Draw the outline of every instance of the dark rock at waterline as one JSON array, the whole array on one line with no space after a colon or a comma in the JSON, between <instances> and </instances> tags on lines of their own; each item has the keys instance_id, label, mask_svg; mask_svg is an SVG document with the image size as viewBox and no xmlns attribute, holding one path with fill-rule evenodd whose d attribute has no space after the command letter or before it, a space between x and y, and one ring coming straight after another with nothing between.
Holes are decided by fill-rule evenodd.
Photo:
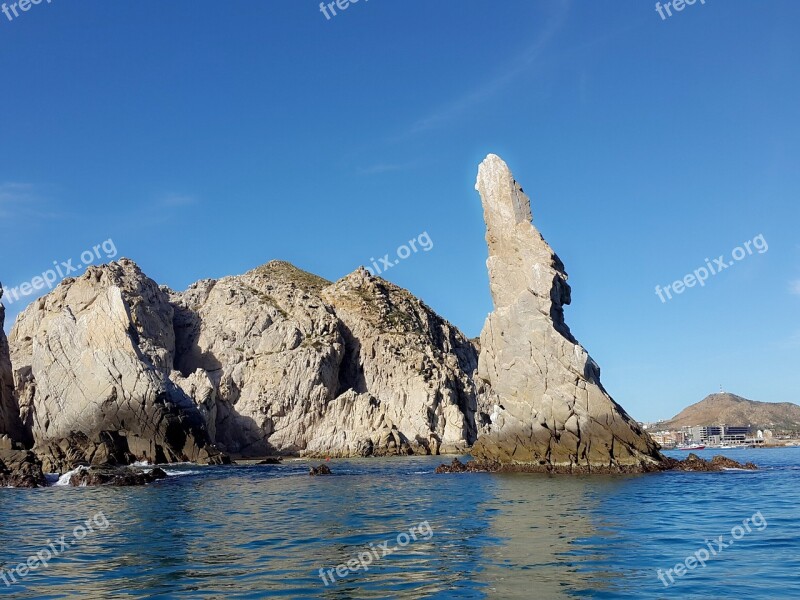
<instances>
[{"instance_id":1,"label":"dark rock at waterline","mask_svg":"<svg viewBox=\"0 0 800 600\"><path fill-rule=\"evenodd\" d=\"M750 462L743 464L724 456L720 455L715 456L709 461L703 459L691 452L686 459L682 460L672 459L668 458L667 460L670 465L670 470L695 471L703 471L707 472L720 471L727 469L757 470L758 468L754 463Z\"/></svg>"},{"instance_id":2,"label":"dark rock at waterline","mask_svg":"<svg viewBox=\"0 0 800 600\"><path fill-rule=\"evenodd\" d=\"M42 468L42 463L32 451L0 449L0 487L9 487L30 488L45 487L47 483Z\"/></svg>"},{"instance_id":3,"label":"dark rock at waterline","mask_svg":"<svg viewBox=\"0 0 800 600\"><path fill-rule=\"evenodd\" d=\"M83 465L100 466L126 466L142 460L150 460L153 455L164 459L163 453L153 449L151 444L129 435L114 431L103 431L92 438L81 432L73 432L67 437L43 441L35 446L34 450L43 462L45 472L56 472L65 473ZM202 449L198 454L196 462L200 464L216 465L231 464L230 457L212 447ZM165 460L162 462L175 462Z\"/></svg>"},{"instance_id":4,"label":"dark rock at waterline","mask_svg":"<svg viewBox=\"0 0 800 600\"><path fill-rule=\"evenodd\" d=\"M455 458L450 465L443 464L435 469L436 474L450 473L525 473L602 474L627 474L649 472L661 470L651 463L646 462L636 465L624 465L618 464L610 465L554 465L547 463L540 464L522 463L510 463L471 461L464 463Z\"/></svg>"},{"instance_id":5,"label":"dark rock at waterline","mask_svg":"<svg viewBox=\"0 0 800 600\"><path fill-rule=\"evenodd\" d=\"M312 476L326 475L330 475L333 473L328 466L322 464L317 467L311 467L309 474Z\"/></svg>"},{"instance_id":6,"label":"dark rock at waterline","mask_svg":"<svg viewBox=\"0 0 800 600\"><path fill-rule=\"evenodd\" d=\"M435 473L439 474L448 473L481 472L493 472L499 470L500 466L499 463L488 465L474 461L470 461L465 464L461 462L458 458L455 458L450 465L443 464L435 469Z\"/></svg>"},{"instance_id":7,"label":"dark rock at waterline","mask_svg":"<svg viewBox=\"0 0 800 600\"><path fill-rule=\"evenodd\" d=\"M81 470L72 475L69 481L69 485L74 487L95 486L110 486L125 487L145 485L168 477L166 473L158 467L148 471L144 471L130 467L116 467L104 466L102 467L89 467Z\"/></svg>"},{"instance_id":8,"label":"dark rock at waterline","mask_svg":"<svg viewBox=\"0 0 800 600\"><path fill-rule=\"evenodd\" d=\"M657 464L653 464L645 462L639 465L588 466L582 465L573 465L555 466L547 464L537 465L527 464L502 464L498 462L488 462L470 461L465 464L455 458L450 465L443 464L436 468L436 474L450 473L481 472L495 473L499 472L542 473L595 474L617 474L659 472L673 470L707 472L715 472L729 469L758 470L757 466L751 462L743 464L721 455L714 456L711 460L704 460L692 452L686 459L682 460L665 457L663 461Z\"/></svg>"},{"instance_id":9,"label":"dark rock at waterline","mask_svg":"<svg viewBox=\"0 0 800 600\"><path fill-rule=\"evenodd\" d=\"M269 457L255 464L260 465L278 465L282 464L282 459L279 457Z\"/></svg>"}]
</instances>

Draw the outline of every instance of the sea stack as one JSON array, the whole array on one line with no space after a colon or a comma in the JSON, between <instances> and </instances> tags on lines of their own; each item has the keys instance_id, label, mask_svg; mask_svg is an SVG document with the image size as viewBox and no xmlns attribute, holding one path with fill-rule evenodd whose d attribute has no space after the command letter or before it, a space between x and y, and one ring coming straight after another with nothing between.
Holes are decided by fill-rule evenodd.
<instances>
[{"instance_id":1,"label":"sea stack","mask_svg":"<svg viewBox=\"0 0 800 600\"><path fill-rule=\"evenodd\" d=\"M563 263L533 225L530 201L502 159L490 154L480 166L476 186L482 200L487 230L486 237L489 253L487 264L494 310L487 319L481 335L478 375L490 388L488 412L491 422L476 442L471 455L479 462L498 463L514 470L580 472L599 471L643 471L657 469L664 462L656 444L605 390L600 382L600 369L571 333L564 320L563 306L570 303L571 291Z\"/></svg>"}]
</instances>

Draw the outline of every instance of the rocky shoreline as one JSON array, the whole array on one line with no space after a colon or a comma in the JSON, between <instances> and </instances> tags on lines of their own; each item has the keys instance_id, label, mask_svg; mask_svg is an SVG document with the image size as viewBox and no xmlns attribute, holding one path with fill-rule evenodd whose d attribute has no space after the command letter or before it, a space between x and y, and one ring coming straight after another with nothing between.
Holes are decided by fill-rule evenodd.
<instances>
[{"instance_id":1,"label":"rocky shoreline","mask_svg":"<svg viewBox=\"0 0 800 600\"><path fill-rule=\"evenodd\" d=\"M442 464L434 471L438 474L461 473L537 473L560 474L628 474L651 473L671 471L717 472L731 469L740 470L758 470L757 466L751 462L743 464L721 455L714 456L711 460L706 460L691 452L686 459L680 460L668 457L656 464L646 463L637 466L619 465L604 466L600 465L591 466L569 465L562 466L554 465L507 464L497 462L469 461L465 464L456 458L449 464Z\"/></svg>"}]
</instances>

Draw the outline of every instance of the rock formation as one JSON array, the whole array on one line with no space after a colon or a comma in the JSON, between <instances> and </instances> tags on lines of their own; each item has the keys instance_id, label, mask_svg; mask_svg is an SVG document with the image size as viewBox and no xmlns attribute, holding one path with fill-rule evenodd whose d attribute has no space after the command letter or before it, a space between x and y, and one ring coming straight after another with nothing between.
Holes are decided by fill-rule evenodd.
<instances>
[{"instance_id":1,"label":"rock formation","mask_svg":"<svg viewBox=\"0 0 800 600\"><path fill-rule=\"evenodd\" d=\"M136 461L221 463L229 460L225 453L245 458L286 455L336 457L473 452L476 463L446 465L442 470L630 472L678 468L603 389L598 368L564 323L563 307L571 301L564 266L533 225L530 203L502 160L491 154L480 166L477 184L483 203L489 251L488 266L494 310L486 322L479 342L472 342L413 295L361 268L333 283L276 260L243 275L200 281L182 293L159 287L129 259L89 268L81 277L66 279L46 296L33 302L19 317L8 342L0 328L0 485L44 485L44 472L66 473L80 466L94 467L73 477L74 484L133 483L149 480L118 469Z\"/></svg>"},{"instance_id":2,"label":"rock formation","mask_svg":"<svg viewBox=\"0 0 800 600\"><path fill-rule=\"evenodd\" d=\"M599 368L573 336L564 321L563 306L570 303L571 292L563 264L532 223L530 202L504 162L496 155L489 155L480 166L476 186L483 203L489 257L487 263L494 309L487 319L481 335L478 376L490 386L489 411L491 424L478 440L472 451L475 460L521 466L529 470L627 470L647 467L663 461L656 445L608 394L601 385Z\"/></svg>"},{"instance_id":3,"label":"rock formation","mask_svg":"<svg viewBox=\"0 0 800 600\"><path fill-rule=\"evenodd\" d=\"M278 260L240 276L199 282L182 293L173 293L177 350L175 365L181 377L201 380L209 428L221 449L239 456L262 456L275 453L315 456L371 456L465 451L476 438L473 415L476 409L476 394L471 376L477 367L477 352L463 335L409 293L360 269L334 284Z\"/></svg>"},{"instance_id":4,"label":"rock formation","mask_svg":"<svg viewBox=\"0 0 800 600\"><path fill-rule=\"evenodd\" d=\"M376 456L466 451L476 438L475 416L477 396L472 376L478 365L476 348L456 329L407 292L360 269L334 284L278 260L238 277L199 281L182 294L161 288L128 259L90 269L78 279L69 279L24 310L11 333L18 409L33 438L46 472L65 472L79 465L124 465L141 459L157 463L180 461L221 462L217 448L244 458L280 454L318 456Z\"/></svg>"},{"instance_id":5,"label":"rock formation","mask_svg":"<svg viewBox=\"0 0 800 600\"><path fill-rule=\"evenodd\" d=\"M31 488L43 487L47 485L46 479L42 469L42 463L33 452L26 450L10 450L0 447L0 487L8 487Z\"/></svg>"},{"instance_id":6,"label":"rock formation","mask_svg":"<svg viewBox=\"0 0 800 600\"><path fill-rule=\"evenodd\" d=\"M166 294L131 261L124 260L100 267L91 267L78 279L66 279L54 291L30 305L18 319L11 333L12 360L22 419L34 438L36 452L44 461L46 470L63 472L79 464L124 464L135 459L161 463L181 461L220 462L219 452L212 446L201 414L192 398L169 378L174 354L173 311Z\"/></svg>"}]
</instances>

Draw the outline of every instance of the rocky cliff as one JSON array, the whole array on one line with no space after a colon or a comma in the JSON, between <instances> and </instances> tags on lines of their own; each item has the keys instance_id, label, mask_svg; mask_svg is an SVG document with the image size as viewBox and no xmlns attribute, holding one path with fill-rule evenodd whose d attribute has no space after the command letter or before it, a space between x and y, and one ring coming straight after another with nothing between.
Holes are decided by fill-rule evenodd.
<instances>
[{"instance_id":1,"label":"rocky cliff","mask_svg":"<svg viewBox=\"0 0 800 600\"><path fill-rule=\"evenodd\" d=\"M201 281L180 293L161 288L128 259L89 269L82 277L68 280L24 311L10 334L19 410L47 471L63 472L78 464L123 464L135 461L219 461L218 450L244 457L284 454L327 456L372 456L466 451L476 438L477 395L472 376L477 367L477 349L459 332L411 294L361 269L333 284L278 260L240 276Z\"/></svg>"},{"instance_id":2,"label":"rocky cliff","mask_svg":"<svg viewBox=\"0 0 800 600\"><path fill-rule=\"evenodd\" d=\"M600 382L600 369L573 336L565 323L563 307L572 300L564 265L533 225L530 202L504 162L496 155L489 155L480 166L476 186L483 204L489 257L487 263L494 309L485 323L480 344L479 375L490 387L490 427L478 440L472 452L476 460L522 466L532 470L629 470L654 465L663 461L656 445L606 392Z\"/></svg>"},{"instance_id":3,"label":"rocky cliff","mask_svg":"<svg viewBox=\"0 0 800 600\"><path fill-rule=\"evenodd\" d=\"M168 378L176 349L172 326L173 310L166 294L131 261L89 268L79 279L67 279L52 292L34 302L20 315L11 333L12 363L22 419L35 443L35 451L43 460L46 471L63 472L78 464L127 463L137 459L158 462L192 461L216 462L220 453L211 445L201 414L192 398Z\"/></svg>"},{"instance_id":4,"label":"rocky cliff","mask_svg":"<svg viewBox=\"0 0 800 600\"><path fill-rule=\"evenodd\" d=\"M477 366L477 352L461 333L407 292L360 269L334 284L277 260L241 276L202 281L182 293L173 293L177 350L175 365L181 376L203 383L209 428L218 446L236 455L255 456L273 453L340 456L428 453L464 451L475 439L476 394L471 376Z\"/></svg>"}]
</instances>

